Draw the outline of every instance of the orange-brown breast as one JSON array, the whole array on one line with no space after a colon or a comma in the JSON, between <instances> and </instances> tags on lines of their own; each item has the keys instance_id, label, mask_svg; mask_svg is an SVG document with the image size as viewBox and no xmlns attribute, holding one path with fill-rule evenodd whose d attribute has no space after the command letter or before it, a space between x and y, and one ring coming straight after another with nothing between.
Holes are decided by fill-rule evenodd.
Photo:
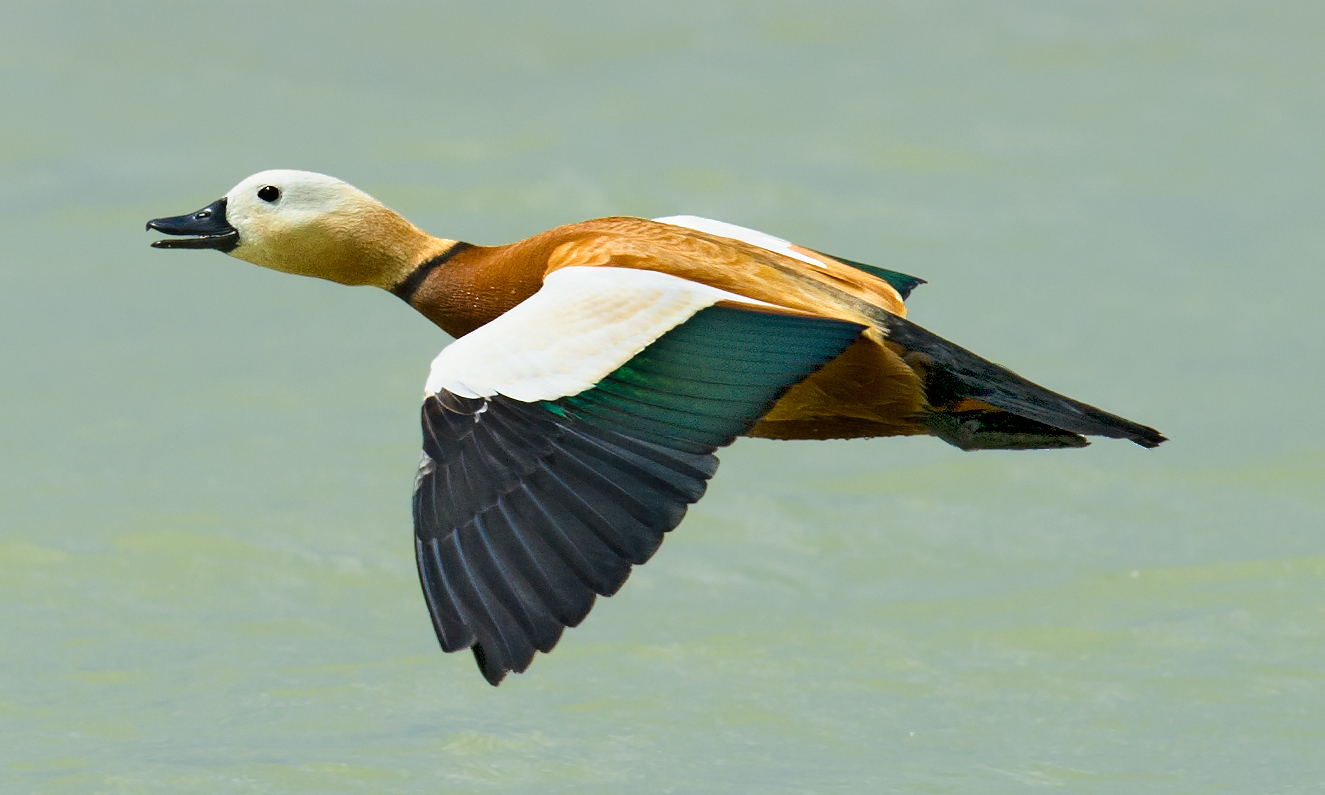
<instances>
[{"instance_id":1,"label":"orange-brown breast","mask_svg":"<svg viewBox=\"0 0 1325 795\"><path fill-rule=\"evenodd\" d=\"M577 225L553 229L522 241L495 247L473 246L466 248L431 273L410 299L411 305L450 335L457 338L495 319L532 295L541 287L553 251L561 244L578 238Z\"/></svg>"}]
</instances>

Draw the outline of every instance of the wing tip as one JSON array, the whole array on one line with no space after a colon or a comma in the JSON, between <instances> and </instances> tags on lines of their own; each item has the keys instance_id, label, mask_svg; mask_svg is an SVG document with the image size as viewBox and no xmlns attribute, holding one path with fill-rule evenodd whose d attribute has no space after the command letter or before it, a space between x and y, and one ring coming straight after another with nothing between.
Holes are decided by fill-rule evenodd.
<instances>
[{"instance_id":1,"label":"wing tip","mask_svg":"<svg viewBox=\"0 0 1325 795\"><path fill-rule=\"evenodd\" d=\"M493 687L499 686L506 676L509 670L488 655L481 642L474 642L470 648L479 669L485 680Z\"/></svg>"},{"instance_id":2,"label":"wing tip","mask_svg":"<svg viewBox=\"0 0 1325 795\"><path fill-rule=\"evenodd\" d=\"M1170 440L1160 432L1155 429L1144 426L1140 426L1142 430L1128 437L1129 440L1142 447L1148 449L1153 449Z\"/></svg>"}]
</instances>

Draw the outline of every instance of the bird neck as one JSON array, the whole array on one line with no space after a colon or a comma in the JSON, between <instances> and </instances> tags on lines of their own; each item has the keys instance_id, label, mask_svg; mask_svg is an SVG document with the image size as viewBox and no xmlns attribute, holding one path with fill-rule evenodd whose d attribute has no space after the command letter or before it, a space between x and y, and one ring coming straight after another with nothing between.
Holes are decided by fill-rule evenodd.
<instances>
[{"instance_id":1,"label":"bird neck","mask_svg":"<svg viewBox=\"0 0 1325 795\"><path fill-rule=\"evenodd\" d=\"M352 276L343 282L371 285L397 293L417 273L458 245L457 241L436 237L425 232L391 210L381 206L365 223L360 222L348 238L353 241L352 251L347 251L351 259L346 270Z\"/></svg>"},{"instance_id":2,"label":"bird neck","mask_svg":"<svg viewBox=\"0 0 1325 795\"><path fill-rule=\"evenodd\" d=\"M527 242L495 247L487 247L452 241L442 241L445 245L431 257L421 261L390 290L451 336L458 338L502 315L539 290L546 267L546 252L528 250Z\"/></svg>"}]
</instances>

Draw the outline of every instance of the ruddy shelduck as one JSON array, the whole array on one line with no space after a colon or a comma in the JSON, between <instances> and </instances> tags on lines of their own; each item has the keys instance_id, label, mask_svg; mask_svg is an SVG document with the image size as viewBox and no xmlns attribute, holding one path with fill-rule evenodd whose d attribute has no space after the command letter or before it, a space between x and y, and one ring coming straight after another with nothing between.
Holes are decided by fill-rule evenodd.
<instances>
[{"instance_id":1,"label":"ruddy shelduck","mask_svg":"<svg viewBox=\"0 0 1325 795\"><path fill-rule=\"evenodd\" d=\"M422 406L423 454L415 482L413 509L418 570L437 637L447 653L470 647L486 680L495 685L556 645L565 627L578 625L599 595L613 595L702 495L718 464L714 452L742 435L778 439L827 439L928 434L965 450L1081 447L1089 435L1122 438L1152 448L1165 438L1150 428L1049 391L908 321L903 300L923 280L811 250L753 230L687 215L653 220L615 216L558 227L513 244L486 247L430 236L370 196L339 180L311 172L276 170L253 174L211 205L191 214L151 220L147 227L173 236L152 242L158 248L215 249L269 269L390 290L455 339L433 361Z\"/></svg>"}]
</instances>

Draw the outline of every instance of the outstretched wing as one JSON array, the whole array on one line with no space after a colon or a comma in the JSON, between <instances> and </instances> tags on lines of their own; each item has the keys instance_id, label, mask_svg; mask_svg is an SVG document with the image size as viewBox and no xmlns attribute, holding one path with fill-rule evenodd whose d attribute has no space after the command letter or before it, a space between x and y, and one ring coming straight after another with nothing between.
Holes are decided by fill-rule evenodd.
<instances>
[{"instance_id":1,"label":"outstretched wing","mask_svg":"<svg viewBox=\"0 0 1325 795\"><path fill-rule=\"evenodd\" d=\"M616 268L569 267L550 273L539 293L498 319L453 343L434 361L422 412L423 454L414 495L417 562L424 593L443 650L472 648L484 677L496 686L509 671L524 671L537 651L551 651L565 627L579 624L598 596L616 593L634 565L647 561L704 490L718 463L713 451L749 430L788 388L842 352L863 330L859 324L787 311L658 272Z\"/></svg>"}]
</instances>

